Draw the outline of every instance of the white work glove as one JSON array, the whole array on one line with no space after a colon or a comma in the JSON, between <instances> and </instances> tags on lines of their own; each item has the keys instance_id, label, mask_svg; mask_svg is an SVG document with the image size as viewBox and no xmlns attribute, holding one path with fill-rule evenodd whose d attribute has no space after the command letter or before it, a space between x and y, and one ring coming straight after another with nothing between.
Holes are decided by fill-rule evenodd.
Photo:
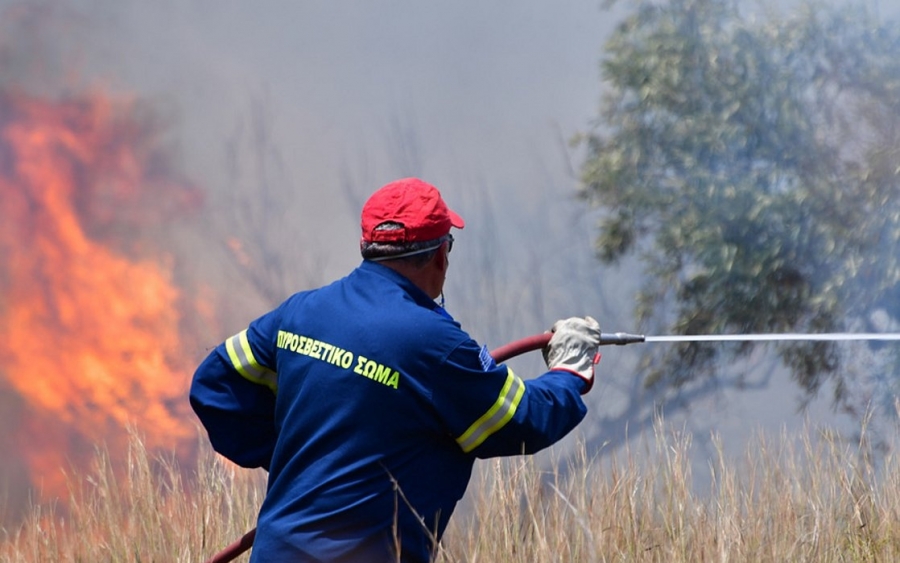
<instances>
[{"instance_id":1,"label":"white work glove","mask_svg":"<svg viewBox=\"0 0 900 563\"><path fill-rule=\"evenodd\" d=\"M544 358L549 370L563 370L572 373L585 380L588 384L581 394L585 394L592 388L594 379L594 367L600 358L599 351L601 332L600 327L596 320L588 316L583 318L575 317L556 321L550 330L553 334L548 344L543 350Z\"/></svg>"}]
</instances>

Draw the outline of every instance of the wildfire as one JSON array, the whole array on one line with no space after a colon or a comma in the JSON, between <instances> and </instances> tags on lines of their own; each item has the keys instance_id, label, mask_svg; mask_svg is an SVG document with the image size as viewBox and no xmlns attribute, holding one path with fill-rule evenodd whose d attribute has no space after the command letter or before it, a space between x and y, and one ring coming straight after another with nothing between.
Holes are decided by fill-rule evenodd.
<instances>
[{"instance_id":1,"label":"wildfire","mask_svg":"<svg viewBox=\"0 0 900 563\"><path fill-rule=\"evenodd\" d=\"M100 94L61 102L0 92L0 343L0 381L23 397L26 420L0 421L17 433L14 439L43 498L66 497L65 471L91 457L84 445L106 443L112 452L123 451L129 426L135 426L151 448L185 449L197 433L184 407L192 364L185 356L180 325L185 308L183 292L173 282L173 262L149 251L139 231L179 211L198 207L198 191L170 180L158 147L158 134L133 100L114 100Z\"/></svg>"}]
</instances>

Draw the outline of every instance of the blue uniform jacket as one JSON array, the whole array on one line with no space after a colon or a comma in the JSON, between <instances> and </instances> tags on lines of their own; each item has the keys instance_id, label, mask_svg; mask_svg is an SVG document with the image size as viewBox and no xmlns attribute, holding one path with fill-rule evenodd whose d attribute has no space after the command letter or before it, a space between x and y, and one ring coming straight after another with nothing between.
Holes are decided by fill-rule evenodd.
<instances>
[{"instance_id":1,"label":"blue uniform jacket","mask_svg":"<svg viewBox=\"0 0 900 563\"><path fill-rule=\"evenodd\" d=\"M269 472L267 495L260 510L251 561L396 561L396 546L401 546L401 561L429 561L459 498L464 494L475 458L533 453L564 437L587 413L580 394L586 383L568 372L551 371L525 382L504 365L496 365L479 345L429 297L400 274L375 262L365 261L348 276L322 288L298 293L217 347L195 371L189 398L216 451L244 467L265 467Z\"/></svg>"}]
</instances>

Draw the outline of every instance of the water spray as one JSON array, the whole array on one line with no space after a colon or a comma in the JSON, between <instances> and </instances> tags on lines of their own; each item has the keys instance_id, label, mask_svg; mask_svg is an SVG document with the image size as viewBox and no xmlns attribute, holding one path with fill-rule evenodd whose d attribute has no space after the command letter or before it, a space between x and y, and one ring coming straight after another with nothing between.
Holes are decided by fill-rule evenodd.
<instances>
[{"instance_id":1,"label":"water spray","mask_svg":"<svg viewBox=\"0 0 900 563\"><path fill-rule=\"evenodd\" d=\"M778 333L774 334L747 334L725 335L673 335L640 337L647 342L712 342L735 341L872 341L892 341L900 340L900 333Z\"/></svg>"}]
</instances>

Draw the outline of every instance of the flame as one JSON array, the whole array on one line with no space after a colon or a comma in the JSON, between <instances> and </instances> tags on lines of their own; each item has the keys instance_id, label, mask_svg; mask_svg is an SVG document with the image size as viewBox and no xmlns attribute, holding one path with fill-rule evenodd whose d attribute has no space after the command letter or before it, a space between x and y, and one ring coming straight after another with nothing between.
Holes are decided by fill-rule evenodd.
<instances>
[{"instance_id":1,"label":"flame","mask_svg":"<svg viewBox=\"0 0 900 563\"><path fill-rule=\"evenodd\" d=\"M197 208L198 191L169 180L158 145L158 133L133 99L115 99L99 94L59 101L0 92L0 265L0 379L25 398L28 420L18 422L17 443L43 498L66 497L65 471L92 457L84 445L105 443L123 456L129 426L137 428L150 448L183 449L197 434L184 408L192 363L184 357L181 327L185 296L173 281L173 260L150 252L140 232L181 210Z\"/></svg>"}]
</instances>

